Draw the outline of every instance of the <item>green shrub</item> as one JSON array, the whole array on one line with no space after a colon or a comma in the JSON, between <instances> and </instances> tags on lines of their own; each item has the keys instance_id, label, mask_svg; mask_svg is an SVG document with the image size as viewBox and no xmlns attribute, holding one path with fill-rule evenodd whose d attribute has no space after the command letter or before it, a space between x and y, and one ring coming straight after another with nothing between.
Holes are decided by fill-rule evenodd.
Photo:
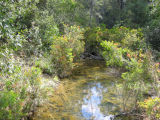
<instances>
[{"instance_id":1,"label":"green shrub","mask_svg":"<svg viewBox=\"0 0 160 120\"><path fill-rule=\"evenodd\" d=\"M132 50L136 50L134 51L142 49L146 47L146 44L143 37L143 33L142 33L141 29L136 30L138 29L133 29L129 31L128 30L128 34L127 32L124 37L121 41L123 47L127 47Z\"/></svg>"},{"instance_id":2,"label":"green shrub","mask_svg":"<svg viewBox=\"0 0 160 120\"><path fill-rule=\"evenodd\" d=\"M97 54L99 53L100 47L101 49L100 42L102 41L101 36L102 38L103 33L102 29L99 27L95 27L97 28L87 28L84 35L85 48L86 52Z\"/></svg>"},{"instance_id":3,"label":"green shrub","mask_svg":"<svg viewBox=\"0 0 160 120\"><path fill-rule=\"evenodd\" d=\"M51 46L53 42L54 38L54 36L59 35L59 30L56 23L54 21L54 17L48 13L50 12L46 10L44 11L45 10L40 10L40 8L37 15L36 13L35 20L35 25L38 29L38 35L39 39L37 40L41 41L42 47L41 45L41 50L46 51L44 52L49 52L51 50Z\"/></svg>"},{"instance_id":4,"label":"green shrub","mask_svg":"<svg viewBox=\"0 0 160 120\"><path fill-rule=\"evenodd\" d=\"M102 49L101 45L100 44L101 42L106 40L111 42L120 43L121 47L123 48L127 47L133 50L136 50L141 48L145 46L142 31L141 33L141 29L132 29L132 30L128 28L122 26L120 27L115 27L111 29L107 29L96 27L98 28L88 28L85 32L84 36L86 37L84 38L85 44L85 48L87 52L92 53L96 53L98 54Z\"/></svg>"},{"instance_id":5,"label":"green shrub","mask_svg":"<svg viewBox=\"0 0 160 120\"><path fill-rule=\"evenodd\" d=\"M71 72L71 71L74 66L74 61L80 57L80 53L82 53L84 48L84 44L83 41L80 40L83 39L83 33L82 35L83 30L76 26L70 26L72 27L65 26L65 34L62 36L55 36L52 47L51 53L52 59L52 63L54 68L59 76L59 77L63 77L68 76Z\"/></svg>"},{"instance_id":6,"label":"green shrub","mask_svg":"<svg viewBox=\"0 0 160 120\"><path fill-rule=\"evenodd\" d=\"M156 68L152 59L152 57L151 53L147 50L145 50L146 48L143 39L140 39L142 35L140 32L139 34L137 30L131 30L131 31L127 33L125 37L118 43L113 42L114 40L112 42L108 41L104 41L100 43L103 48L102 56L104 57L107 66L116 66L125 68L125 71L127 72L122 73L121 77L125 80L123 85L125 93L131 93L127 95L133 95L135 98L135 106L137 103L137 101L139 101L144 97L144 93L152 88L154 89L156 95L157 94L158 96L159 92L159 90L158 83L159 85L158 69ZM127 101L127 98L123 98L126 99Z\"/></svg>"},{"instance_id":7,"label":"green shrub","mask_svg":"<svg viewBox=\"0 0 160 120\"><path fill-rule=\"evenodd\" d=\"M35 62L35 66L41 69L43 73L45 73L51 75L55 73L55 72L54 68L52 64L51 57L48 55L43 55L45 56L41 57L36 61Z\"/></svg>"},{"instance_id":8,"label":"green shrub","mask_svg":"<svg viewBox=\"0 0 160 120\"><path fill-rule=\"evenodd\" d=\"M22 47L24 50L24 48L23 44L27 42L33 41L35 41L31 43L35 43L37 41L29 36L32 35L29 33L36 33L32 31L32 24L34 17L34 11L35 13L37 6L36 8L37 1L35 0L31 2L29 1L16 1L8 0L6 1L1 1L0 4L0 23L3 23L1 24L0 25L0 35L1 45L7 45L7 47L12 49L15 51L22 50ZM32 44L28 45L27 44L27 48L33 45L30 45ZM36 44L37 46L37 43ZM35 49L35 46L34 47Z\"/></svg>"},{"instance_id":9,"label":"green shrub","mask_svg":"<svg viewBox=\"0 0 160 120\"><path fill-rule=\"evenodd\" d=\"M40 69L34 67L30 68L23 68L22 70L21 66L15 64L15 63L13 64L12 64L14 69L8 68L10 70L3 72L1 72L0 76L0 91L1 89L0 96L0 119L3 120L19 120L28 116L29 116L29 113L34 109L35 105L38 101L39 91L39 85L41 78L41 73Z\"/></svg>"},{"instance_id":10,"label":"green shrub","mask_svg":"<svg viewBox=\"0 0 160 120\"><path fill-rule=\"evenodd\" d=\"M123 54L125 51L125 49L120 48L116 47L118 46L118 43L114 43L109 41L104 41L102 42L101 43L102 48L103 46L103 51L102 55L106 61L107 66L117 66L122 67L124 63L125 58L124 60L123 55Z\"/></svg>"},{"instance_id":11,"label":"green shrub","mask_svg":"<svg viewBox=\"0 0 160 120\"><path fill-rule=\"evenodd\" d=\"M111 29L106 29L103 34L104 37L103 40L112 41L118 43L116 42L121 43L121 47L125 47L123 48L128 47L130 49L134 50L141 49L141 48L146 46L144 41L143 34L141 29L130 29L122 26L120 27L115 27Z\"/></svg>"},{"instance_id":12,"label":"green shrub","mask_svg":"<svg viewBox=\"0 0 160 120\"><path fill-rule=\"evenodd\" d=\"M8 91L6 90L0 93L0 119L3 120L20 120L23 115L24 117L24 112L23 114L22 109L21 105L24 101L21 99L17 99L21 97L16 93L13 91Z\"/></svg>"},{"instance_id":13,"label":"green shrub","mask_svg":"<svg viewBox=\"0 0 160 120\"><path fill-rule=\"evenodd\" d=\"M122 26L120 27L114 27L111 29L106 29L103 34L104 38L103 40L113 41L116 42L120 42L121 44L121 41L125 38L126 34L128 34L130 30L131 29Z\"/></svg>"}]
</instances>

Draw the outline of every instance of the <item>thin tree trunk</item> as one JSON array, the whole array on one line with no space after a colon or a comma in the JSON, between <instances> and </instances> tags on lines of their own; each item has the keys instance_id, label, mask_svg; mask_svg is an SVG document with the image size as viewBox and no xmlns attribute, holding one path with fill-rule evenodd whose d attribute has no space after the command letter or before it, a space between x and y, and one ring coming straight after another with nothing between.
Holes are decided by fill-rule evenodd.
<instances>
[{"instance_id":1,"label":"thin tree trunk","mask_svg":"<svg viewBox=\"0 0 160 120\"><path fill-rule=\"evenodd\" d=\"M89 25L91 28L92 22L93 10L93 0L91 0L90 5L90 18Z\"/></svg>"}]
</instances>

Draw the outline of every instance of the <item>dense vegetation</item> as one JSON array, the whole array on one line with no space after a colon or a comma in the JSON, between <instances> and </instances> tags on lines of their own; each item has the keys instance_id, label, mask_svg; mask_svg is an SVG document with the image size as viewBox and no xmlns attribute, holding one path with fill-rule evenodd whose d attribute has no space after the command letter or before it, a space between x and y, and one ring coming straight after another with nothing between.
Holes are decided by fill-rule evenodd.
<instances>
[{"instance_id":1,"label":"dense vegetation","mask_svg":"<svg viewBox=\"0 0 160 120\"><path fill-rule=\"evenodd\" d=\"M40 95L40 85L42 77L42 74L57 75L61 78L69 76L71 74L76 62L81 59L82 54L86 53L90 55L102 56L105 61L107 66L119 67L126 71L121 75L124 80L124 87L125 94L131 94L135 96L135 104L134 109L140 110L143 115L151 120L160 119L160 85L159 81L160 71L160 19L160 4L159 0L150 1L148 0L19 0L1 0L0 3L0 120L19 120L23 118L26 119L31 115L31 112L38 103ZM146 99L146 94L150 96L156 96Z\"/></svg>"}]
</instances>

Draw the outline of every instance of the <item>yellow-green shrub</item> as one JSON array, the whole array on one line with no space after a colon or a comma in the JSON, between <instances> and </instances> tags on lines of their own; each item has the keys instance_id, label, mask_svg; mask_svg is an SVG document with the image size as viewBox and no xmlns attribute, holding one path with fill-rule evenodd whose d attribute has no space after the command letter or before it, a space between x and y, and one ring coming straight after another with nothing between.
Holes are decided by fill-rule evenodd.
<instances>
[{"instance_id":1,"label":"yellow-green shrub","mask_svg":"<svg viewBox=\"0 0 160 120\"><path fill-rule=\"evenodd\" d=\"M120 43L119 45L123 48L128 47L129 49L136 50L141 48L145 46L145 45L142 32L141 33L141 29L130 29L126 27L120 26L122 27L114 27L111 29L106 29L98 27L94 28L87 28L84 35L85 47L86 51L90 53L100 53L98 52L102 50L101 42L106 41L108 41L116 43Z\"/></svg>"},{"instance_id":2,"label":"yellow-green shrub","mask_svg":"<svg viewBox=\"0 0 160 120\"><path fill-rule=\"evenodd\" d=\"M158 78L156 69L152 67L154 62L150 59L152 59L149 51L144 49L146 49L146 47L143 39L139 39L144 35L140 35L143 33L138 33L138 30L130 30L126 35L121 41L117 43L113 42L114 40L112 42L108 41L105 41L101 42L101 46L103 47L102 57L103 56L106 62L107 66L116 66L125 68L125 72L120 76L124 79L124 93L131 93L128 95L130 95L134 96L135 102L134 106L135 104L136 106L137 101L139 101L144 97L144 93L152 88L154 88L156 94L158 91Z\"/></svg>"},{"instance_id":3,"label":"yellow-green shrub","mask_svg":"<svg viewBox=\"0 0 160 120\"><path fill-rule=\"evenodd\" d=\"M103 37L104 39L102 40L105 40L117 42L121 43L121 41L125 38L126 34L128 34L130 31L130 29L122 26L120 27L114 27L111 29L105 29L104 34L103 32Z\"/></svg>"},{"instance_id":4,"label":"yellow-green shrub","mask_svg":"<svg viewBox=\"0 0 160 120\"><path fill-rule=\"evenodd\" d=\"M29 116L29 114L34 108L34 106L38 99L37 100L39 93L39 85L41 77L41 73L40 69L34 67L30 68L23 68L23 69L19 66L15 64L12 64L14 69L13 69L12 73L6 73L8 72L2 73L1 71L0 78L0 91L1 89L0 96L0 119L3 120L19 120L28 116Z\"/></svg>"},{"instance_id":5,"label":"yellow-green shrub","mask_svg":"<svg viewBox=\"0 0 160 120\"><path fill-rule=\"evenodd\" d=\"M52 65L51 57L47 54L48 55L44 55L43 57L38 58L37 62L36 60L35 62L35 66L41 69L44 74L46 74L51 75L55 73L55 71Z\"/></svg>"},{"instance_id":6,"label":"yellow-green shrub","mask_svg":"<svg viewBox=\"0 0 160 120\"><path fill-rule=\"evenodd\" d=\"M143 110L145 115L148 116L149 119L152 120L159 120L160 118L160 98L156 97L154 98L149 98L142 102L139 102L139 107L143 109L141 110Z\"/></svg>"},{"instance_id":7,"label":"yellow-green shrub","mask_svg":"<svg viewBox=\"0 0 160 120\"><path fill-rule=\"evenodd\" d=\"M114 43L109 41L104 41L102 42L101 43L102 48L103 46L103 51L102 55L106 61L107 66L120 66L122 67L124 63L123 59L124 61L125 59L123 58L123 54L125 50L126 49L118 48L118 43Z\"/></svg>"},{"instance_id":8,"label":"yellow-green shrub","mask_svg":"<svg viewBox=\"0 0 160 120\"><path fill-rule=\"evenodd\" d=\"M127 33L126 32L124 37L121 41L123 47L127 47L132 50L139 50L146 47L146 45L144 41L143 34L141 31L141 29L131 29L133 30L129 30Z\"/></svg>"},{"instance_id":9,"label":"yellow-green shrub","mask_svg":"<svg viewBox=\"0 0 160 120\"><path fill-rule=\"evenodd\" d=\"M84 49L84 45L83 41L81 41L83 38L83 29L77 26L73 26L69 27L65 25L65 34L62 36L55 36L54 39L52 46L51 45L52 51L51 49L52 63L54 68L59 76L60 77L64 77L69 75L74 65L74 61L78 58L79 58L81 52L82 53Z\"/></svg>"}]
</instances>

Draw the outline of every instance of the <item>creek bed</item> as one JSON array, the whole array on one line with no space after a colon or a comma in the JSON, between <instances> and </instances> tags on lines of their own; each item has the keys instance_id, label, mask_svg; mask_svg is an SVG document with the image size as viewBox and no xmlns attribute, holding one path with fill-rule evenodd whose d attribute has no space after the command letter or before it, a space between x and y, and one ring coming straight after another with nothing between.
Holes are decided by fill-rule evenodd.
<instances>
[{"instance_id":1,"label":"creek bed","mask_svg":"<svg viewBox=\"0 0 160 120\"><path fill-rule=\"evenodd\" d=\"M119 70L111 68L106 68L104 61L100 61L90 60L88 61L83 61L76 66L78 66L73 72L72 76L68 78L62 79L59 85L52 92L53 94L49 96L48 101L48 102L38 107L35 113L33 120L114 120L112 119L121 120L132 120L132 118L127 116L128 117L122 118L114 118L114 115L116 115L120 113L125 109L130 109L131 104L133 103L132 98L129 98L127 102L124 101L124 95L122 95L123 80L121 78L119 72Z\"/></svg>"}]
</instances>

